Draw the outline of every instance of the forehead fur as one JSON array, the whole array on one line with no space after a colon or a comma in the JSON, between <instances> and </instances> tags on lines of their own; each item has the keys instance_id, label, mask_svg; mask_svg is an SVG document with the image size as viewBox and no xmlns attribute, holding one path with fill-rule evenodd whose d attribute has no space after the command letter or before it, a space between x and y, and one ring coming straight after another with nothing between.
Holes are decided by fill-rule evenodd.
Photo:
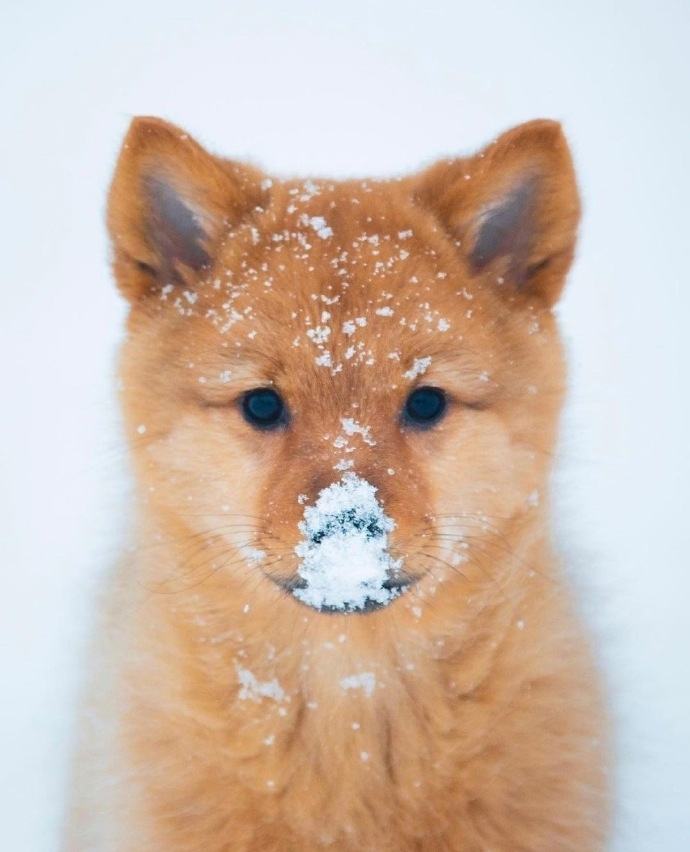
<instances>
[{"instance_id":1,"label":"forehead fur","mask_svg":"<svg viewBox=\"0 0 690 852\"><path fill-rule=\"evenodd\" d=\"M246 222L226 233L209 274L186 290L163 288L158 308L168 311L178 340L186 324L206 346L223 348L228 359L252 363L275 380L289 348L292 370L297 358L304 374L322 374L324 379L368 369L400 376L413 370L416 359L449 357L464 349L471 352L479 341L485 346L503 312L501 301L469 278L457 246L429 213L417 207L405 181L354 181L340 182L307 180L303 182L272 182L270 203Z\"/></svg>"}]
</instances>

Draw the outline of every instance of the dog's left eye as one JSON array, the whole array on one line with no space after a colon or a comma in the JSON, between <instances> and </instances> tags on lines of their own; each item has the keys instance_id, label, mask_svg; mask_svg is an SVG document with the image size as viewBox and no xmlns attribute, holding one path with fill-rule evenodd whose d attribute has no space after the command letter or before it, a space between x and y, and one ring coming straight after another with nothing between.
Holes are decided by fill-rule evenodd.
<instances>
[{"instance_id":1,"label":"dog's left eye","mask_svg":"<svg viewBox=\"0 0 690 852\"><path fill-rule=\"evenodd\" d=\"M447 400L444 391L435 387L425 386L413 390L406 401L403 413L403 421L410 425L423 428L432 426L442 418L446 410Z\"/></svg>"},{"instance_id":2,"label":"dog's left eye","mask_svg":"<svg viewBox=\"0 0 690 852\"><path fill-rule=\"evenodd\" d=\"M270 429L285 425L287 418L287 412L285 404L279 394L273 388L257 388L244 393L241 402L242 412L245 419L250 425L260 429Z\"/></svg>"}]
</instances>

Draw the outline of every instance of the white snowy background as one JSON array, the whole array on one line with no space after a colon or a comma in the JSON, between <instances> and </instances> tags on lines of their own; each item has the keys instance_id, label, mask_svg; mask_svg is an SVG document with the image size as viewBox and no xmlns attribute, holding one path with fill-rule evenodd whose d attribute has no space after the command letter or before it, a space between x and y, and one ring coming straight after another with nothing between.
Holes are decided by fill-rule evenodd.
<instances>
[{"instance_id":1,"label":"white snowy background","mask_svg":"<svg viewBox=\"0 0 690 852\"><path fill-rule=\"evenodd\" d=\"M690 528L688 374L690 348L688 263L690 4L685 0L564 0L348 1L343 3L218 0L98 3L85 0L9 0L0 15L0 525L0 851L47 852L57 849L81 652L96 581L115 557L123 517L124 463L113 390L113 361L125 309L110 280L103 218L105 194L119 144L132 115L154 113L179 123L217 152L254 161L281 174L386 175L413 169L443 155L470 152L514 124L538 116L563 120L579 171L585 207L579 254L560 313L570 352L572 392L563 429L562 525L610 683L619 754L615 852L686 852L690 847Z\"/></svg>"}]
</instances>

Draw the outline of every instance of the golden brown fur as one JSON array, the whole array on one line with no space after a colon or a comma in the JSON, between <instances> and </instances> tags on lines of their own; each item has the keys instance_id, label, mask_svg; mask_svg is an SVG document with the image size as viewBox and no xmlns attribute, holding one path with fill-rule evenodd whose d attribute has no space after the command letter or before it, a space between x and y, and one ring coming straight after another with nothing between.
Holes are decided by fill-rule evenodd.
<instances>
[{"instance_id":1,"label":"golden brown fur","mask_svg":"<svg viewBox=\"0 0 690 852\"><path fill-rule=\"evenodd\" d=\"M571 160L558 124L539 120L512 130L474 157L442 162L418 175L395 181L280 181L208 154L179 130L157 119L136 119L127 136L110 194L109 219L117 281L131 306L121 363L122 401L136 484L137 517L134 541L107 592L107 603L66 850L213 852L287 850L585 852L604 848L607 815L606 736L595 669L550 542L548 484L564 384L563 359L552 312L572 258L579 208ZM395 524L390 550L415 582L401 596L376 612L322 613L300 603L285 590L296 573L302 512L348 465L371 484ZM278 389L291 410L288 427L262 432L245 421L237 403L248 389L268 386ZM399 418L411 389L421 384L445 389L448 413L430 429L412 429ZM340 441L343 418L352 418L367 431Z\"/></svg>"}]
</instances>

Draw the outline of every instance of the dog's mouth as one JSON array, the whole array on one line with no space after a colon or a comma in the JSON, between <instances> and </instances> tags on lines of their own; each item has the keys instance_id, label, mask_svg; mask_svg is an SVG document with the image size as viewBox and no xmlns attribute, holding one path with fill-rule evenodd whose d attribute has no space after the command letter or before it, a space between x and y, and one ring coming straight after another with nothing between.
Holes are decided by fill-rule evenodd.
<instances>
[{"instance_id":1,"label":"dog's mouth","mask_svg":"<svg viewBox=\"0 0 690 852\"><path fill-rule=\"evenodd\" d=\"M291 594L298 602L322 613L330 614L369 613L383 609L401 595L415 583L417 578L400 573L398 575L390 577L382 582L380 590L374 590L373 597L366 593L362 594L354 601L347 600L336 603L316 603L322 596L321 591L314 595L310 593L308 581L298 575L290 578L270 577L282 590Z\"/></svg>"},{"instance_id":2,"label":"dog's mouth","mask_svg":"<svg viewBox=\"0 0 690 852\"><path fill-rule=\"evenodd\" d=\"M281 586L301 603L323 613L372 612L387 606L404 592L413 582L404 570L402 558L395 559L391 553L388 538L395 526L376 496L376 487L349 471L341 479L321 491L313 506L306 506L303 520L298 525L303 538L293 550L300 560L295 576Z\"/></svg>"}]
</instances>

